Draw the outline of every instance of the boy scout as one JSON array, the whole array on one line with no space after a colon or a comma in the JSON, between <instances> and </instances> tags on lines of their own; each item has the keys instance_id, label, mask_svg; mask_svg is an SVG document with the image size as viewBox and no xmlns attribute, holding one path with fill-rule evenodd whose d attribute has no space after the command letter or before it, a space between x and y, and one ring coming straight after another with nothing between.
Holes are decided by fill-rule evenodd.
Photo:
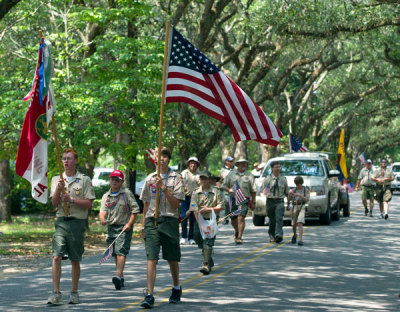
<instances>
[{"instance_id":1,"label":"boy scout","mask_svg":"<svg viewBox=\"0 0 400 312\"><path fill-rule=\"evenodd\" d=\"M210 273L214 263L212 257L213 248L216 237L203 239L200 232L199 225L199 212L205 220L209 220L211 216L211 212L213 209L216 214L223 209L223 200L219 190L211 185L211 175L207 170L199 174L201 186L194 191L192 196L191 203L190 212L193 211L197 222L195 225L194 236L196 242L201 250L202 248L203 258L203 264L200 270L200 272L206 275Z\"/></svg>"},{"instance_id":2,"label":"boy scout","mask_svg":"<svg viewBox=\"0 0 400 312\"><path fill-rule=\"evenodd\" d=\"M106 242L108 247L115 240L112 257L115 257L116 275L111 279L116 289L119 290L124 286L124 277L123 272L125 265L127 255L130 249L133 230L133 224L137 215L140 211L136 201L130 190L123 187L122 186L124 182L124 174L119 170L115 170L109 175L110 190L103 195L99 214L99 218L102 225L107 225L107 237ZM123 233L117 239L117 237L122 231Z\"/></svg>"},{"instance_id":3,"label":"boy scout","mask_svg":"<svg viewBox=\"0 0 400 312\"><path fill-rule=\"evenodd\" d=\"M381 168L376 169L373 175L372 180L376 182L376 198L379 203L380 213L380 218L388 219L389 207L389 201L391 200L392 196L390 189L390 184L394 179L394 175L391 169L387 169L387 160L382 158L381 164Z\"/></svg>"},{"instance_id":4,"label":"boy scout","mask_svg":"<svg viewBox=\"0 0 400 312\"><path fill-rule=\"evenodd\" d=\"M280 243L283 238L283 227L284 205L284 198L288 197L289 189L286 177L280 175L280 163L276 161L272 161L270 165L273 174L267 176L263 181L261 188L266 196L267 215L269 219L269 229L268 231L270 239L270 242ZM289 198L288 200L288 206L289 204Z\"/></svg>"},{"instance_id":5,"label":"boy scout","mask_svg":"<svg viewBox=\"0 0 400 312\"><path fill-rule=\"evenodd\" d=\"M357 182L355 190L358 191L361 184L362 188L362 200L365 211L364 214L366 217L369 211L369 217L373 217L372 213L374 204L375 188L375 183L372 179L374 170L373 171L372 162L369 158L366 162L366 166L360 171ZM367 200L369 200L369 209L368 211L367 204Z\"/></svg>"},{"instance_id":6,"label":"boy scout","mask_svg":"<svg viewBox=\"0 0 400 312\"><path fill-rule=\"evenodd\" d=\"M223 189L231 194L232 198L232 212L236 210L241 206L241 211L239 216L231 216L231 222L235 232L235 244L243 244L242 235L245 228L245 219L251 202L251 209L253 210L255 206L256 189L254 176L250 172L246 170L248 163L247 159L239 159L236 163L236 168L231 171L227 176L222 186ZM239 205L236 205L235 200L235 191L234 187L237 181L240 188L243 192L247 199Z\"/></svg>"},{"instance_id":7,"label":"boy scout","mask_svg":"<svg viewBox=\"0 0 400 312\"><path fill-rule=\"evenodd\" d=\"M168 167L171 157L170 151L165 147L160 150L161 155L160 164L160 177L155 173L149 175L146 179L141 195L141 199L144 203L143 214L143 227L142 236L145 240L145 247L147 258L147 293L141 305L143 308L152 308L154 305L154 299L153 295L156 276L156 268L159 258L160 246L162 249L162 258L168 261L173 282L172 294L169 299L169 303L175 303L180 301L182 292L182 288L179 283L179 263L181 256L179 232L179 213L180 201L185 199L182 189L182 185L181 176ZM156 189L160 187L159 198L159 204L158 215L155 217Z\"/></svg>"},{"instance_id":8,"label":"boy scout","mask_svg":"<svg viewBox=\"0 0 400 312\"><path fill-rule=\"evenodd\" d=\"M52 250L53 255L52 268L53 292L48 299L48 304L62 304L62 295L60 291L61 265L61 260L63 255L67 254L71 262L72 288L69 301L70 304L79 304L78 286L80 275L80 263L84 249L84 238L85 226L89 211L92 207L92 203L95 197L93 188L90 178L76 170L78 163L78 154L73 148L66 148L62 154L62 160L65 172L63 174L64 179L60 179L60 176L53 177L51 183L51 196L52 205L57 208L56 216L57 220L55 224L55 233L52 240ZM68 216L65 215L63 207L65 202L68 206ZM65 189L64 193L61 191Z\"/></svg>"}]
</instances>

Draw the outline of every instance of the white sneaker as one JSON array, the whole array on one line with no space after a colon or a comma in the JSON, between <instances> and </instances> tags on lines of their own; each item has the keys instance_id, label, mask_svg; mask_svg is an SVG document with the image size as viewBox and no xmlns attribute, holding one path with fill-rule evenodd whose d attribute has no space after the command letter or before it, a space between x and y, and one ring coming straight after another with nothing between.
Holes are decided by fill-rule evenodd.
<instances>
[{"instance_id":1,"label":"white sneaker","mask_svg":"<svg viewBox=\"0 0 400 312\"><path fill-rule=\"evenodd\" d=\"M79 298L79 296L78 291L71 291L70 294L69 304L78 304L80 303Z\"/></svg>"},{"instance_id":2,"label":"white sneaker","mask_svg":"<svg viewBox=\"0 0 400 312\"><path fill-rule=\"evenodd\" d=\"M189 241L185 238L181 238L180 240L180 244L183 245L187 244L188 242Z\"/></svg>"},{"instance_id":3,"label":"white sneaker","mask_svg":"<svg viewBox=\"0 0 400 312\"><path fill-rule=\"evenodd\" d=\"M192 239L190 239L189 242L190 245L194 245L197 243Z\"/></svg>"},{"instance_id":4,"label":"white sneaker","mask_svg":"<svg viewBox=\"0 0 400 312\"><path fill-rule=\"evenodd\" d=\"M62 296L61 292L57 292L53 291L51 295L49 297L47 301L48 304L55 304L53 305L63 304Z\"/></svg>"}]
</instances>

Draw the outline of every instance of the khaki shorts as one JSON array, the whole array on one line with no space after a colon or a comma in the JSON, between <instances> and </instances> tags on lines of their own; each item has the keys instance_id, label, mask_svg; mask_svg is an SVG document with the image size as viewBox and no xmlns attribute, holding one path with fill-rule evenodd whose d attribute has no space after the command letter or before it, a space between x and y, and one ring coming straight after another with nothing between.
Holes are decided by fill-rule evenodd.
<instances>
[{"instance_id":1,"label":"khaki shorts","mask_svg":"<svg viewBox=\"0 0 400 312\"><path fill-rule=\"evenodd\" d=\"M302 210L296 209L297 210L292 210L292 219L291 224L294 225L298 223L306 224L305 223L305 206L304 206L300 209ZM295 219L297 215L297 222Z\"/></svg>"},{"instance_id":2,"label":"khaki shorts","mask_svg":"<svg viewBox=\"0 0 400 312\"><path fill-rule=\"evenodd\" d=\"M388 202L391 200L392 196L390 189L390 186L387 186L377 185L376 190L376 200L381 203L382 202Z\"/></svg>"},{"instance_id":3,"label":"khaki shorts","mask_svg":"<svg viewBox=\"0 0 400 312\"><path fill-rule=\"evenodd\" d=\"M120 256L124 256L126 257L129 252L130 249L133 230L133 225L130 230L121 234L115 242L114 245L112 257L113 255L113 257L117 255ZM107 247L112 243L121 232L124 226L125 225L108 225L107 228L107 240L106 238Z\"/></svg>"},{"instance_id":4,"label":"khaki shorts","mask_svg":"<svg viewBox=\"0 0 400 312\"><path fill-rule=\"evenodd\" d=\"M71 219L63 217L59 217L55 224L55 232L53 236L52 243L52 256L63 256L67 254L69 259L73 261L81 261L84 250L84 236L86 220L84 219Z\"/></svg>"},{"instance_id":5,"label":"khaki shorts","mask_svg":"<svg viewBox=\"0 0 400 312\"><path fill-rule=\"evenodd\" d=\"M180 261L181 255L180 243L179 228L179 222L177 218L171 217L164 217L162 221L158 223L157 228L154 224L154 218L146 218L144 232L145 230L145 247L147 258L147 260L159 260L160 249L162 246L162 258L168 261Z\"/></svg>"},{"instance_id":6,"label":"khaki shorts","mask_svg":"<svg viewBox=\"0 0 400 312\"><path fill-rule=\"evenodd\" d=\"M373 186L362 186L362 199L369 200L373 200L375 196L375 187Z\"/></svg>"}]
</instances>

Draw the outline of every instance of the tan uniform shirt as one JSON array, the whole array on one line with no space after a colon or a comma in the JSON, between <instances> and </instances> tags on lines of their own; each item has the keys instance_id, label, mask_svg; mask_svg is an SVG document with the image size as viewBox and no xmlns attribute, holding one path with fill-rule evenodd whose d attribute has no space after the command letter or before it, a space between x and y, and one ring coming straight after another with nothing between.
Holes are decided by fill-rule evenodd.
<instances>
[{"instance_id":1,"label":"tan uniform shirt","mask_svg":"<svg viewBox=\"0 0 400 312\"><path fill-rule=\"evenodd\" d=\"M156 195L156 191L157 187L155 181L157 174L156 172L149 175L146 179L140 198L144 203L150 203L147 213L145 218L154 217L155 211ZM182 184L181 175L175 172L169 168L168 172L165 176L161 175L164 184L174 197L180 200L184 200L185 198L184 192L182 190ZM179 218L179 209L172 208L164 194L160 189L159 193L160 199L159 203L158 216L165 216Z\"/></svg>"},{"instance_id":2,"label":"tan uniform shirt","mask_svg":"<svg viewBox=\"0 0 400 312\"><path fill-rule=\"evenodd\" d=\"M94 190L91 181L91 179L87 176L78 172L77 171L76 175L69 180L71 181L65 180L67 191L73 198L82 199L86 199L90 200L95 198ZM88 213L88 209L78 207L78 206L72 203L67 203L68 207L69 217L74 217L78 219L87 219ZM52 197L57 186L60 176L54 176L51 181L51 192L50 197ZM60 201L57 207L56 217L61 217L65 216L63 207L64 203ZM65 171L62 177L66 177Z\"/></svg>"},{"instance_id":3,"label":"tan uniform shirt","mask_svg":"<svg viewBox=\"0 0 400 312\"><path fill-rule=\"evenodd\" d=\"M360 184L362 186L375 186L375 181L372 181L372 179L374 172L373 168L371 166L371 170L368 170L365 166L360 172L358 178L360 181L361 179Z\"/></svg>"},{"instance_id":4,"label":"tan uniform shirt","mask_svg":"<svg viewBox=\"0 0 400 312\"><path fill-rule=\"evenodd\" d=\"M282 199L287 196L289 192L289 188L286 177L285 178L282 174L277 177L273 175L268 175L263 181L261 188L261 191L266 193L267 198ZM276 181L277 181L276 187L275 185Z\"/></svg>"},{"instance_id":5,"label":"tan uniform shirt","mask_svg":"<svg viewBox=\"0 0 400 312\"><path fill-rule=\"evenodd\" d=\"M111 189L102 196L100 211L106 212L106 219L108 222L108 224L115 225L124 225L128 223L132 214L139 213L140 210L136 201L133 195L129 189L122 187L117 194L111 194Z\"/></svg>"},{"instance_id":6,"label":"tan uniform shirt","mask_svg":"<svg viewBox=\"0 0 400 312\"><path fill-rule=\"evenodd\" d=\"M197 171L193 174L189 169L185 169L181 174L183 181L185 196L187 196L191 197L194 190L198 188L200 185L199 177L197 173Z\"/></svg>"},{"instance_id":7,"label":"tan uniform shirt","mask_svg":"<svg viewBox=\"0 0 400 312\"><path fill-rule=\"evenodd\" d=\"M245 196L249 198L251 197L251 193L255 193L256 192L256 188L254 176L248 171L244 171L243 173L239 173L237 169L235 168L227 175L225 180L222 186L223 187L233 188L235 184L236 180L237 181Z\"/></svg>"},{"instance_id":8,"label":"tan uniform shirt","mask_svg":"<svg viewBox=\"0 0 400 312\"><path fill-rule=\"evenodd\" d=\"M202 186L201 186L195 190L192 195L190 208L189 211L199 211L203 206L210 207L221 208L223 204L223 199L218 189L214 187L210 187L210 189L208 192L204 192L202 188ZM210 218L211 216L211 212L207 212L202 216L205 218Z\"/></svg>"},{"instance_id":9,"label":"tan uniform shirt","mask_svg":"<svg viewBox=\"0 0 400 312\"><path fill-rule=\"evenodd\" d=\"M380 168L376 169L373 174L374 178L394 178L394 175L391 169L386 168L383 174L383 170L381 166ZM378 182L375 183L378 185L383 185L390 186L391 182L392 181L385 181L384 183Z\"/></svg>"}]
</instances>

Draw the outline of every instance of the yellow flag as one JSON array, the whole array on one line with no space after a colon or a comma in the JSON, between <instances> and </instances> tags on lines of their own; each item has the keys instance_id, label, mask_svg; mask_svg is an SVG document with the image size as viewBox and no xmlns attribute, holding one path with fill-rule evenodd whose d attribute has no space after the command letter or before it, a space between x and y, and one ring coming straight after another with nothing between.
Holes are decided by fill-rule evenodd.
<instances>
[{"instance_id":1,"label":"yellow flag","mask_svg":"<svg viewBox=\"0 0 400 312\"><path fill-rule=\"evenodd\" d=\"M348 178L347 168L345 159L345 155L344 136L344 129L341 129L338 151L337 168L340 172L339 181L341 181Z\"/></svg>"}]
</instances>

